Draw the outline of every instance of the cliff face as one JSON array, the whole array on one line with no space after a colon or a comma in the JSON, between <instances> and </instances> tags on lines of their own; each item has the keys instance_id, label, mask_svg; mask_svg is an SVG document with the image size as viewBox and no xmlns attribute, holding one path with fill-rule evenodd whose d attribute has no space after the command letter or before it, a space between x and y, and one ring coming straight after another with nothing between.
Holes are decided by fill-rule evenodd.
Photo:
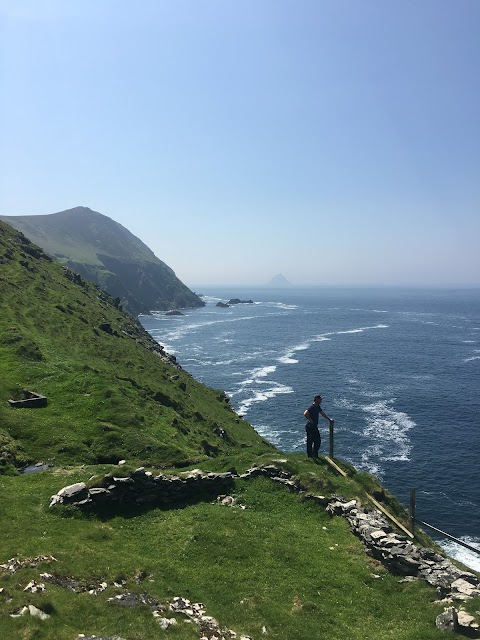
<instances>
[{"instance_id":1,"label":"cliff face","mask_svg":"<svg viewBox=\"0 0 480 640\"><path fill-rule=\"evenodd\" d=\"M63 264L98 285L120 301L132 313L147 313L153 310L167 310L179 307L198 307L204 305L203 301L178 279L172 269L158 258L145 244L120 224L101 214L84 207L76 208L48 215L28 216L0 216L0 218L18 230Z\"/></svg>"}]
</instances>

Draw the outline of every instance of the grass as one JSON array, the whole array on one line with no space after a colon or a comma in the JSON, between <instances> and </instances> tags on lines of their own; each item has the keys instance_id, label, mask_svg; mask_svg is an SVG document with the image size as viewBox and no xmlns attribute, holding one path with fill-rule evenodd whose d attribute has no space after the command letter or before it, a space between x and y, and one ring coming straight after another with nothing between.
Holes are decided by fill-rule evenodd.
<instances>
[{"instance_id":1,"label":"grass","mask_svg":"<svg viewBox=\"0 0 480 640\"><path fill-rule=\"evenodd\" d=\"M232 449L249 448L259 451L271 448L253 429L232 411L223 394L200 384L184 371L180 371L159 357L159 347L131 316L118 310L108 295L52 261L40 251L33 256L27 252L33 245L0 222L0 256L1 260L0 297L2 304L0 319L0 436L4 439L3 470L13 472L16 457L19 462L51 462L55 464L116 462L125 457L135 463L163 466L191 464ZM11 410L6 401L17 396L24 387L48 396L48 408ZM100 329L106 325L110 332Z\"/></svg>"},{"instance_id":2,"label":"grass","mask_svg":"<svg viewBox=\"0 0 480 640\"><path fill-rule=\"evenodd\" d=\"M6 640L73 640L79 633L147 640L164 636L148 607L122 608L108 602L108 598L125 590L147 594L163 602L179 595L206 604L206 612L227 627L260 639L264 627L270 640L360 639L431 640L445 637L433 624L443 605L435 604L435 591L423 582L403 583L369 558L342 518L330 518L319 506L266 479L236 480L234 494L244 510L206 501L175 508L84 515L73 507L49 510L49 497L64 486L80 481L98 484L107 472L119 473L118 460L128 460L121 474L141 465L168 473L196 466L213 472L236 468L240 473L254 464L276 463L294 475L312 494L340 494L368 506L370 493L406 524L405 509L374 478L338 461L348 474L343 479L322 460L318 464L298 454L283 454L257 434L250 425L233 412L223 392L205 387L170 362L133 318L120 311L105 293L57 264L12 229L0 222L0 517L0 564L10 559L53 555L57 561L0 573L0 627ZM94 596L46 582L47 592L36 594L23 592L30 579L41 581L40 572L48 572L92 587L106 581L108 588ZM40 409L10 409L7 399L19 397L23 387L48 396L48 407ZM198 628L179 618L179 624L166 632L170 638L198 639ZM26 604L35 604L52 617L42 621L28 615L13 619L10 614ZM22 466L41 461L53 465L48 471L19 476ZM434 544L420 531L418 539L421 544ZM470 612L479 610L478 600L468 604Z\"/></svg>"},{"instance_id":3,"label":"grass","mask_svg":"<svg viewBox=\"0 0 480 640\"><path fill-rule=\"evenodd\" d=\"M129 592L146 593L164 602L177 595L206 604L207 613L229 628L260 638L264 626L272 639L343 638L387 639L442 638L433 621L444 607L433 604L435 592L424 583L401 583L366 555L360 542L352 536L343 518L330 518L322 509L266 479L238 480L233 494L245 509L228 507L217 503L201 502L178 509L155 509L139 515L125 514L111 518L80 515L75 509L48 510L49 496L65 484L86 479L93 469L76 469L65 475L52 471L17 477L3 477L0 481L2 494L1 517L6 526L0 545L0 558L5 561L12 557L56 556L57 562L0 575L0 585L13 597L11 602L0 601L0 615L8 638L74 638L78 633L118 635L129 638L156 639L160 631L147 607L125 610L107 602L107 598L122 591L112 586L113 581L125 579ZM24 594L23 589L32 578L38 581L41 570L90 582L108 582L109 588L98 595L80 594L47 583L46 594ZM37 621L29 616L13 619L6 614L29 602L53 614L48 621ZM180 625L167 633L174 638L198 638L198 632L179 618Z\"/></svg>"}]
</instances>

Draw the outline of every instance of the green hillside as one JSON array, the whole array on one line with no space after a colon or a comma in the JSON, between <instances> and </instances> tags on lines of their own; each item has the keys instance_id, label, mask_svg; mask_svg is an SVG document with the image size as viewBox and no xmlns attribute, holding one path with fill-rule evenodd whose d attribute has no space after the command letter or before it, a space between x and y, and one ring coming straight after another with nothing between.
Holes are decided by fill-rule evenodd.
<instances>
[{"instance_id":1,"label":"green hillside","mask_svg":"<svg viewBox=\"0 0 480 640\"><path fill-rule=\"evenodd\" d=\"M189 464L233 448L248 447L264 449L268 446L246 423L233 413L223 394L206 388L185 372L169 364L167 357L134 318L116 308L108 295L51 259L28 240L0 221L0 293L2 308L0 327L1 386L0 391L0 429L6 439L13 438L12 450L28 461L54 461L59 464L73 460L84 463L115 462L126 457L140 464ZM10 410L6 400L19 398L24 387L48 397L48 407L41 409Z\"/></svg>"},{"instance_id":2,"label":"green hillside","mask_svg":"<svg viewBox=\"0 0 480 640\"><path fill-rule=\"evenodd\" d=\"M147 313L153 310L166 310L175 308L203 306L203 301L179 280L172 269L163 262L140 240L124 227L106 216L85 207L77 207L72 209L54 214L29 216L0 216L3 221L14 227L60 262L98 285L120 301L133 313Z\"/></svg>"},{"instance_id":3,"label":"green hillside","mask_svg":"<svg viewBox=\"0 0 480 640\"><path fill-rule=\"evenodd\" d=\"M282 640L358 639L371 640L439 640L446 636L434 624L444 607L435 588L423 580L405 581L367 553L360 539L352 534L345 517L330 515L313 496L354 498L359 506L371 508L371 494L405 525L406 511L375 479L337 460L348 475L342 478L326 461L278 451L232 410L224 393L198 383L175 363L132 317L118 309L107 294L59 264L15 230L0 221L0 522L0 630L5 640L123 640L242 638ZM211 494L165 504L119 501L115 507L86 511L70 504L49 508L50 497L67 485L85 482L91 491L110 493L116 485L162 473L169 483L193 468L235 474L224 502ZM175 597L186 599L217 620L221 633L214 634L171 607ZM24 388L47 397L48 405L37 408L12 408L8 401L22 399ZM300 490L262 475L241 476L247 470L271 468L293 479ZM50 466L43 472L20 474L23 466L40 462ZM462 606L473 615L480 607L480 598L471 599ZM434 546L421 531L414 544ZM164 619L177 621L164 630ZM147 473L133 471L146 466Z\"/></svg>"}]
</instances>

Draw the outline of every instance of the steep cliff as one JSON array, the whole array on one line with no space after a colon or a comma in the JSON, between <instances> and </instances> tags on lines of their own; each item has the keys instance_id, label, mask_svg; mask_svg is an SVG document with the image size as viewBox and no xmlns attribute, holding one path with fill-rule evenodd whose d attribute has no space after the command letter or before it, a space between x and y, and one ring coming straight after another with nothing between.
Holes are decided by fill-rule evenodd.
<instances>
[{"instance_id":1,"label":"steep cliff","mask_svg":"<svg viewBox=\"0 0 480 640\"><path fill-rule=\"evenodd\" d=\"M132 313L146 313L155 310L203 306L203 301L178 279L172 269L163 262L139 239L121 225L108 217L84 207L78 207L65 211L47 215L23 216L0 216L5 221L66 266L93 282L116 298Z\"/></svg>"}]
</instances>

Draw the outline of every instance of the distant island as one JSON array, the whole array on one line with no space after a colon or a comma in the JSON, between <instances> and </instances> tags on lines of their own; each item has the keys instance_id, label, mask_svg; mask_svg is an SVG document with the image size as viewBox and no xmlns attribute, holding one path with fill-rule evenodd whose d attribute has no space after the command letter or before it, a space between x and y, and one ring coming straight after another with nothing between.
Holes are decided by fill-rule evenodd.
<instances>
[{"instance_id":1,"label":"distant island","mask_svg":"<svg viewBox=\"0 0 480 640\"><path fill-rule=\"evenodd\" d=\"M267 283L271 286L289 286L292 284L288 280L283 274L280 273L276 275Z\"/></svg>"}]
</instances>

